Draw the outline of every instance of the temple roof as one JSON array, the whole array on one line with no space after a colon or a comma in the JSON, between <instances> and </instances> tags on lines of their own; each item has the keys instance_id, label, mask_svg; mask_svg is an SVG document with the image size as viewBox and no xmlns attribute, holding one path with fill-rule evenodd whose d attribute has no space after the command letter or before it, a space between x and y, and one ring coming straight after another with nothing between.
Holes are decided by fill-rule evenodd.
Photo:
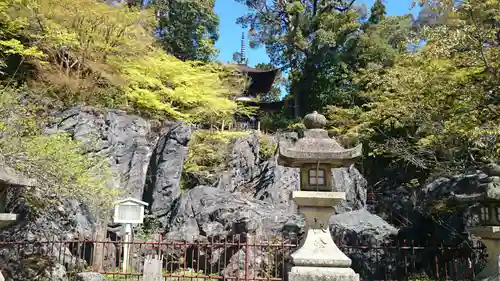
<instances>
[{"instance_id":1,"label":"temple roof","mask_svg":"<svg viewBox=\"0 0 500 281\"><path fill-rule=\"evenodd\" d=\"M278 164L289 167L299 167L304 164L313 163L317 163L330 164L336 167L343 167L351 165L356 159L362 155L362 146L361 144L353 148L347 149L343 148L334 138L330 138L327 131L323 129L326 124L326 118L315 111L305 116L304 123L307 129L304 134L304 137L300 139L291 147L285 147L280 144Z\"/></svg>"},{"instance_id":2,"label":"temple roof","mask_svg":"<svg viewBox=\"0 0 500 281\"><path fill-rule=\"evenodd\" d=\"M259 94L268 93L271 89L277 76L281 72L279 69L267 70L260 69L249 67L245 65L232 64L228 66L234 67L241 72L245 73L250 77L251 81L250 85L243 94L245 96L250 96L254 97Z\"/></svg>"}]
</instances>

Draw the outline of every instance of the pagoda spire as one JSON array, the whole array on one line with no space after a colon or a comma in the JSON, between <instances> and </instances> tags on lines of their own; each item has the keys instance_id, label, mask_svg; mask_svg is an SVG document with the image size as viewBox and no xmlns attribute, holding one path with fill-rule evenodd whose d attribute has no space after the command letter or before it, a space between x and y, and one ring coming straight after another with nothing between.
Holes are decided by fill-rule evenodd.
<instances>
[{"instance_id":1,"label":"pagoda spire","mask_svg":"<svg viewBox=\"0 0 500 281\"><path fill-rule=\"evenodd\" d=\"M246 52L245 40L245 36L244 32L242 32L241 43L240 56L241 54L241 64L246 65L247 65L246 57L245 50Z\"/></svg>"}]
</instances>

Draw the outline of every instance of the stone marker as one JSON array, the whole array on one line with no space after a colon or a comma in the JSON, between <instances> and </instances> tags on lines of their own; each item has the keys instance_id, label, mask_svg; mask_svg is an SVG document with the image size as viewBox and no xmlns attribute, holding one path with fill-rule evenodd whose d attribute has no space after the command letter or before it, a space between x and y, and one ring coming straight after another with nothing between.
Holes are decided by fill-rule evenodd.
<instances>
[{"instance_id":1,"label":"stone marker","mask_svg":"<svg viewBox=\"0 0 500 281\"><path fill-rule=\"evenodd\" d=\"M315 111L305 116L304 123L307 129L304 134L304 138L299 139L292 147L285 147L280 144L278 164L287 167L300 167L300 191L292 192L292 198L297 205L300 212L306 217L306 237L298 250L292 254L293 266L289 275L289 281L359 281L359 275L350 268L351 261L335 244L330 234L328 221L333 212L333 206L345 199L345 192L332 192L332 168L350 166L362 153L362 146L359 145L351 149L345 149L336 141L328 136L328 132L323 129L326 124L326 118Z\"/></svg>"},{"instance_id":2,"label":"stone marker","mask_svg":"<svg viewBox=\"0 0 500 281\"><path fill-rule=\"evenodd\" d=\"M154 257L150 256L146 257L144 264L143 275L143 281L161 281L163 280L162 271L163 258L157 255Z\"/></svg>"}]
</instances>

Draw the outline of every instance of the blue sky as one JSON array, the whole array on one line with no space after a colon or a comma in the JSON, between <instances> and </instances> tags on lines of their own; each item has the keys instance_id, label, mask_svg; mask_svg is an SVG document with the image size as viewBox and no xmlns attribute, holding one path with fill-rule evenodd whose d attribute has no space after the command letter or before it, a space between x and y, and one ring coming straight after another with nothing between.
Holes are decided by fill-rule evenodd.
<instances>
[{"instance_id":1,"label":"blue sky","mask_svg":"<svg viewBox=\"0 0 500 281\"><path fill-rule=\"evenodd\" d=\"M234 0L216 0L216 4L215 9L220 18L220 36L216 44L220 52L218 59L223 62L232 61L232 57L233 53L240 50L241 34L244 30L238 25L235 22L238 17L244 14L246 10L245 6L235 2ZM412 0L385 0L387 15L402 15L411 12L416 15L418 9L409 10ZM249 61L249 65L253 66L258 63L269 62L269 59L264 48L254 49L250 49L247 43L246 56ZM372 6L375 0L358 0L359 3L365 3L368 9Z\"/></svg>"}]
</instances>

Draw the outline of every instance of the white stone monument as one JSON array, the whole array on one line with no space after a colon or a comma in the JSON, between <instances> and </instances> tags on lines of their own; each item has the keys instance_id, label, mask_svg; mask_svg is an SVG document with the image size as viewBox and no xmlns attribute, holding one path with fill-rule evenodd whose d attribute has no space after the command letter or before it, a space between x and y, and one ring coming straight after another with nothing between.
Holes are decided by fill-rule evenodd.
<instances>
[{"instance_id":1,"label":"white stone monument","mask_svg":"<svg viewBox=\"0 0 500 281\"><path fill-rule=\"evenodd\" d=\"M12 213L6 213L7 194L10 189L24 187L31 187L36 185L35 181L31 179L28 179L23 175L5 164L1 158L0 160L0 230L8 227L17 221L19 215Z\"/></svg>"},{"instance_id":2,"label":"white stone monument","mask_svg":"<svg viewBox=\"0 0 500 281\"><path fill-rule=\"evenodd\" d=\"M345 197L345 192L333 192L332 175L332 168L350 166L362 153L361 145L351 149L345 149L336 141L328 136L328 132L322 128L326 125L326 118L315 111L304 118L304 123L307 129L304 134L304 138L299 139L291 148L280 145L278 163L283 166L300 168L300 191L292 192L292 198L297 205L299 212L305 216L306 222L306 237L298 250L292 254L293 266L289 275L289 281L359 281L359 276L350 268L351 261L335 244L330 234L328 221L333 212L333 206L340 203Z\"/></svg>"},{"instance_id":3,"label":"white stone monument","mask_svg":"<svg viewBox=\"0 0 500 281\"><path fill-rule=\"evenodd\" d=\"M147 256L144 262L143 273L143 280L141 281L161 281L163 280L162 271L163 257L159 255L155 255L153 256Z\"/></svg>"}]
</instances>

